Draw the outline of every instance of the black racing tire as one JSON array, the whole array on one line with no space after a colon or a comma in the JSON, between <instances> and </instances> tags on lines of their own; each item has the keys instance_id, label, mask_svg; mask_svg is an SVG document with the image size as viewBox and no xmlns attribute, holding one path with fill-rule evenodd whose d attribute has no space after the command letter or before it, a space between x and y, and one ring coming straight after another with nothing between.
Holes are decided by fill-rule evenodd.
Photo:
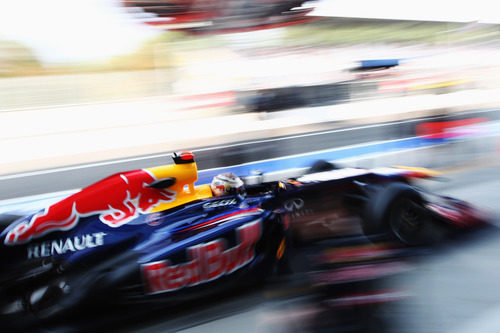
<instances>
[{"instance_id":1,"label":"black racing tire","mask_svg":"<svg viewBox=\"0 0 500 333\"><path fill-rule=\"evenodd\" d=\"M45 285L31 290L26 291L23 302L27 311L40 321L45 322L53 321L71 314L76 308L82 304L85 297L85 289L81 287L89 287L88 285L70 277L62 276L49 282Z\"/></svg>"},{"instance_id":2,"label":"black racing tire","mask_svg":"<svg viewBox=\"0 0 500 333\"><path fill-rule=\"evenodd\" d=\"M60 319L94 312L102 306L106 306L120 301L121 296L117 288L129 278L140 272L137 263L138 254L132 250L116 254L117 248L110 247L108 251L109 257L101 257L99 263L81 263L79 267L65 268L61 266L56 269L53 278L33 288L26 290L23 300L25 310L40 321L45 322L53 322Z\"/></svg>"},{"instance_id":3,"label":"black racing tire","mask_svg":"<svg viewBox=\"0 0 500 333\"><path fill-rule=\"evenodd\" d=\"M387 185L378 187L370 193L362 214L362 229L366 236L371 240L375 240L386 239L399 242L409 246L428 245L434 244L440 241L443 236L443 230L436 223L431 215L424 206L424 201L418 191L410 185L400 182L395 182Z\"/></svg>"},{"instance_id":4,"label":"black racing tire","mask_svg":"<svg viewBox=\"0 0 500 333\"><path fill-rule=\"evenodd\" d=\"M333 170L338 169L338 167L332 163L329 162L325 160L318 160L313 163L313 164L308 170L307 172L308 174L320 172L329 171Z\"/></svg>"},{"instance_id":5,"label":"black racing tire","mask_svg":"<svg viewBox=\"0 0 500 333\"><path fill-rule=\"evenodd\" d=\"M4 230L6 228L13 222L22 217L22 216L11 214L0 214L0 232Z\"/></svg>"}]
</instances>

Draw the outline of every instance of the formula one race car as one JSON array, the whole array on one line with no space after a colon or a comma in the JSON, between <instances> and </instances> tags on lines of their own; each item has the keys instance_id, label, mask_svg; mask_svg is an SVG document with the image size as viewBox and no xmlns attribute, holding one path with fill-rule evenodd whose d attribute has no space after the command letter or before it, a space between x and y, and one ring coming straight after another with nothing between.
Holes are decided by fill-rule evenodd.
<instances>
[{"instance_id":1,"label":"formula one race car","mask_svg":"<svg viewBox=\"0 0 500 333\"><path fill-rule=\"evenodd\" d=\"M272 275L279 269L293 267L293 256L287 255L288 247L362 231L368 237L383 237L408 245L416 245L439 241L448 230L468 229L484 222L482 213L464 202L446 197L432 196L411 185L412 179L432 177L432 171L413 168L382 168L376 169L346 168L338 169L328 162L319 161L304 175L291 179L247 185L245 191L223 196L214 196L209 185L194 185L198 178L197 168L192 152L180 152L173 155L175 164L118 173L85 188L37 213L16 219L2 231L0 249L2 268L0 275L0 318L29 313L33 317L47 321L86 303L94 304L148 302L171 304L258 282Z\"/></svg>"}]
</instances>

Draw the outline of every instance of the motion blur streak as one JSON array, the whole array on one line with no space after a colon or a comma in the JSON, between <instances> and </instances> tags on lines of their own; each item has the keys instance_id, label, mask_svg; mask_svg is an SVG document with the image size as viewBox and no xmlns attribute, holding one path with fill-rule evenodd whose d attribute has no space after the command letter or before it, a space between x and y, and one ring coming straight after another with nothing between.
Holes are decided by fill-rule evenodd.
<instances>
[{"instance_id":1,"label":"motion blur streak","mask_svg":"<svg viewBox=\"0 0 500 333\"><path fill-rule=\"evenodd\" d=\"M295 252L285 236L271 257L286 260L292 255L298 260L279 268L267 284L166 308L132 307L123 312L109 310L90 319L49 323L45 329L83 331L111 329L127 332L172 331L343 332L497 332L500 301L498 250L500 155L500 17L494 1L457 2L452 0L408 2L392 0L367 1L351 0L98 0L69 2L29 0L17 3L5 0L0 9L0 213L19 214L45 207L67 196L59 205L23 221L19 228L9 230L8 244L36 239L29 258L46 259L52 251L42 236L53 229L55 250L65 242L84 244L83 237L92 237L88 244L104 245L121 228L113 228L106 237L91 230L86 234L57 238L68 228L81 225L80 217L101 213L100 225L119 226L144 213L154 229L154 217L180 197L185 183L153 195L145 184L161 178L147 174L147 168L168 163L165 157L175 150L190 149L195 153L200 171L197 184L208 184L215 174L230 170L253 184L303 174L317 158L334 162L333 168L401 165L435 169L435 182L419 179L414 184L440 194L466 200L486 210L493 226L431 246L406 247L387 239L362 236L358 220L346 214L346 203L318 196L318 207L339 207L334 213L311 210L292 211L301 201L290 201L288 222L313 216L301 237L317 240ZM206 264L201 255L150 264L150 291L165 295L174 289L189 290L197 281L188 279L188 266L197 260ZM260 251L259 243L208 243L199 233L201 241L192 247L217 253L222 270L212 273L223 278L235 266L252 264L242 256L241 264L227 259L236 252ZM467 223L463 201L446 201L427 205L428 212L457 225ZM121 174L112 187L89 195L101 204L74 194L76 190L116 172ZM196 233L207 228L227 225L234 215L201 219L196 227L176 226L174 233ZM166 285L171 272L179 274L178 284ZM404 216L411 223L416 209ZM250 206L249 216L263 208ZM140 170L131 178L126 170ZM20 303L34 301L28 296Z\"/></svg>"}]
</instances>

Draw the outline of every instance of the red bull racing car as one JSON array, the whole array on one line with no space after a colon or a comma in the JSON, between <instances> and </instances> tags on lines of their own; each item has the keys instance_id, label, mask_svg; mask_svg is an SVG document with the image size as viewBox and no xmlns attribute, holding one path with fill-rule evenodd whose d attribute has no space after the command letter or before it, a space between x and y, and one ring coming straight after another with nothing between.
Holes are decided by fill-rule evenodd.
<instances>
[{"instance_id":1,"label":"red bull racing car","mask_svg":"<svg viewBox=\"0 0 500 333\"><path fill-rule=\"evenodd\" d=\"M441 241L449 231L469 229L485 221L482 213L463 201L429 194L411 184L414 179L432 177L432 171L413 168L381 168L377 169L339 168L320 160L304 175L290 179L247 185L244 192L215 197L209 185L194 185L198 178L197 168L192 152L173 153L174 164L119 173L93 184L37 213L14 220L0 233L0 252L2 267L0 274L0 318L23 314L46 320L58 317L84 304L126 304L148 302L171 304L259 282L276 273L294 269L294 256L288 255L289 247L358 232L370 238L383 237L409 246Z\"/></svg>"}]
</instances>

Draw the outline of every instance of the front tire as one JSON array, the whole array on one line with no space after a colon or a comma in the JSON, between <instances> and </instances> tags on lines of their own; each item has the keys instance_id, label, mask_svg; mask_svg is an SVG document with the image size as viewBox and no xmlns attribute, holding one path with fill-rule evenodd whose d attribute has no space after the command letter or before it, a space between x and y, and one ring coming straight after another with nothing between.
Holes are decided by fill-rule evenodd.
<instances>
[{"instance_id":1,"label":"front tire","mask_svg":"<svg viewBox=\"0 0 500 333\"><path fill-rule=\"evenodd\" d=\"M424 206L424 201L418 191L411 186L405 183L397 182L378 188L369 195L362 217L362 228L366 236L371 239L383 238L397 241L410 246L433 244L441 240L443 235L442 231Z\"/></svg>"}]
</instances>

